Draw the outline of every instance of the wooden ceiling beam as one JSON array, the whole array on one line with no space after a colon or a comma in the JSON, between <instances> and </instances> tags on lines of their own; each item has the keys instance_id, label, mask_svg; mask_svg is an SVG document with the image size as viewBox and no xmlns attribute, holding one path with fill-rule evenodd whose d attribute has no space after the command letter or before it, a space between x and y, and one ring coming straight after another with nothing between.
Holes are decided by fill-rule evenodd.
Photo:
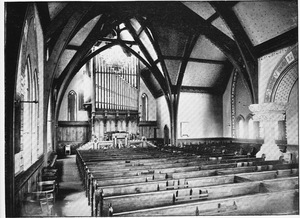
<instances>
[{"instance_id":1,"label":"wooden ceiling beam","mask_svg":"<svg viewBox=\"0 0 300 218\"><path fill-rule=\"evenodd\" d=\"M104 22L105 24L107 22L107 18L103 16L97 23L89 34L88 36L80 47L80 48L63 71L59 77L57 81L56 87L58 91L57 104L56 111L58 115L58 111L63 98L63 96L69 84L75 75L82 65L80 61L81 61L90 50L95 43L101 33L102 36L107 34L111 30L111 26L109 24L104 26Z\"/></svg>"},{"instance_id":2,"label":"wooden ceiling beam","mask_svg":"<svg viewBox=\"0 0 300 218\"><path fill-rule=\"evenodd\" d=\"M136 42L137 42L139 47L143 53L145 57L149 63L151 67L151 69L150 69L158 82L160 85L165 95L166 95L169 93L167 88L167 84L165 79L160 72L160 71L157 66L153 63L153 59L152 58L148 52L146 48L137 35L134 29L131 25L129 21L125 21L127 22L124 22L130 33L133 37Z\"/></svg>"},{"instance_id":3,"label":"wooden ceiling beam","mask_svg":"<svg viewBox=\"0 0 300 218\"><path fill-rule=\"evenodd\" d=\"M212 23L214 21L218 18L219 18L219 14L217 12L212 15L206 20L208 23Z\"/></svg>"},{"instance_id":4,"label":"wooden ceiling beam","mask_svg":"<svg viewBox=\"0 0 300 218\"><path fill-rule=\"evenodd\" d=\"M155 99L156 98L160 97L161 92L163 94L161 89L158 86L157 88L153 82L152 83L150 77L151 71L148 69L146 68L140 71L142 72L140 73L141 77L143 80L145 84Z\"/></svg>"},{"instance_id":5,"label":"wooden ceiling beam","mask_svg":"<svg viewBox=\"0 0 300 218\"><path fill-rule=\"evenodd\" d=\"M70 45L67 45L66 49L71 50L76 50L76 51L80 49L80 46L72 45L68 44Z\"/></svg>"},{"instance_id":6,"label":"wooden ceiling beam","mask_svg":"<svg viewBox=\"0 0 300 218\"><path fill-rule=\"evenodd\" d=\"M45 34L45 42L48 42L57 31L62 29L64 26L76 11L80 9L80 5L75 3L67 3L67 4L60 12L50 23Z\"/></svg>"},{"instance_id":7,"label":"wooden ceiling beam","mask_svg":"<svg viewBox=\"0 0 300 218\"><path fill-rule=\"evenodd\" d=\"M269 40L254 47L254 51L256 55L258 58L270 53L274 52L278 50L286 47L291 46L298 42L298 27L296 27L280 35Z\"/></svg>"},{"instance_id":8,"label":"wooden ceiling beam","mask_svg":"<svg viewBox=\"0 0 300 218\"><path fill-rule=\"evenodd\" d=\"M228 61L215 60L209 59L193 58L189 57L188 60L190 62L196 62L201 63L214 64L223 65ZM183 57L175 56L164 56L162 57L166 60L175 60L182 61L183 59Z\"/></svg>"},{"instance_id":9,"label":"wooden ceiling beam","mask_svg":"<svg viewBox=\"0 0 300 218\"><path fill-rule=\"evenodd\" d=\"M89 22L93 19L100 15L100 16L99 20L103 14L106 14L111 13L111 7L108 5L104 3L105 4L93 4L91 9L89 13L85 15L85 16L76 27L72 34L71 39L71 41L81 29Z\"/></svg>"},{"instance_id":10,"label":"wooden ceiling beam","mask_svg":"<svg viewBox=\"0 0 300 218\"><path fill-rule=\"evenodd\" d=\"M101 41L113 42L117 42L121 41L126 44L134 45L138 45L135 41L131 41L118 39L114 39L103 37L98 39Z\"/></svg>"},{"instance_id":11,"label":"wooden ceiling beam","mask_svg":"<svg viewBox=\"0 0 300 218\"><path fill-rule=\"evenodd\" d=\"M208 87L192 86L181 86L180 92L184 92L197 93L202 93L219 94L223 94L223 92L213 87Z\"/></svg>"},{"instance_id":12,"label":"wooden ceiling beam","mask_svg":"<svg viewBox=\"0 0 300 218\"><path fill-rule=\"evenodd\" d=\"M193 28L200 31L200 33L206 36L214 45L220 49L234 66L236 68L241 71L243 67L243 63L240 61L240 57L239 50L234 40L233 40L228 36L205 20L186 6L182 3L176 1L173 5L176 7L172 8L173 12L177 13L182 15L185 22L187 23ZM174 5L179 4L176 6Z\"/></svg>"},{"instance_id":13,"label":"wooden ceiling beam","mask_svg":"<svg viewBox=\"0 0 300 218\"><path fill-rule=\"evenodd\" d=\"M50 16L48 7L48 3L42 2L37 2L36 4L40 20L43 32L46 32L47 30L48 25L49 27L50 21L51 23Z\"/></svg>"},{"instance_id":14,"label":"wooden ceiling beam","mask_svg":"<svg viewBox=\"0 0 300 218\"><path fill-rule=\"evenodd\" d=\"M199 31L195 33L191 34L188 39L185 46L183 57L178 74L177 84L176 85L176 89L175 93L178 94L180 93L180 89L182 84L183 79L190 56L197 41L200 35ZM179 96L178 95L177 103L178 105L179 100Z\"/></svg>"},{"instance_id":15,"label":"wooden ceiling beam","mask_svg":"<svg viewBox=\"0 0 300 218\"><path fill-rule=\"evenodd\" d=\"M161 65L165 79L169 92L170 93L172 93L172 85L168 70L165 63L163 58L162 57L162 53L159 45L156 39L158 38L154 28L152 26L150 22L148 22L141 18L137 18L138 22L139 22L146 33L147 36L151 42L154 49L158 57L158 60L160 60ZM149 29L151 29L151 33L150 35ZM149 28L146 28L147 27Z\"/></svg>"},{"instance_id":16,"label":"wooden ceiling beam","mask_svg":"<svg viewBox=\"0 0 300 218\"><path fill-rule=\"evenodd\" d=\"M243 60L243 65L245 66L245 70L240 71L243 75L243 76L247 83L252 97L252 103L257 103L258 97L258 66L257 57L255 56L254 47L240 22L238 18L232 9L232 7L225 2L210 2L210 3L223 19L229 28L232 33L238 47L239 52Z\"/></svg>"}]
</instances>

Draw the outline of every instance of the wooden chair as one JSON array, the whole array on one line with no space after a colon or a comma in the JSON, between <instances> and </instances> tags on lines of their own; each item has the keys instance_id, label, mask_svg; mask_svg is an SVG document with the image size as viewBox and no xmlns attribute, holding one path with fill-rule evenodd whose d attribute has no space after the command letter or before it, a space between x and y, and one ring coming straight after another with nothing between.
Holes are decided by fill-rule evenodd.
<instances>
[{"instance_id":1,"label":"wooden chair","mask_svg":"<svg viewBox=\"0 0 300 218\"><path fill-rule=\"evenodd\" d=\"M46 216L44 215L50 216L48 215L52 215L52 210L54 201L51 198L52 193L51 195L52 190L48 190L50 191L35 191L30 193L26 193L25 196L25 197L23 202L25 215ZM50 195L50 199L49 197Z\"/></svg>"},{"instance_id":2,"label":"wooden chair","mask_svg":"<svg viewBox=\"0 0 300 218\"><path fill-rule=\"evenodd\" d=\"M50 181L55 180L56 182L57 188L59 187L58 174L58 170L56 169L48 168L44 168L42 172L42 181Z\"/></svg>"},{"instance_id":3,"label":"wooden chair","mask_svg":"<svg viewBox=\"0 0 300 218\"><path fill-rule=\"evenodd\" d=\"M44 192L45 196L46 194L47 201L53 201L53 203L55 202L57 191L58 193L58 189L57 184L55 180L51 180L49 181L45 181L39 182L37 183L38 187L38 191L40 192Z\"/></svg>"}]
</instances>

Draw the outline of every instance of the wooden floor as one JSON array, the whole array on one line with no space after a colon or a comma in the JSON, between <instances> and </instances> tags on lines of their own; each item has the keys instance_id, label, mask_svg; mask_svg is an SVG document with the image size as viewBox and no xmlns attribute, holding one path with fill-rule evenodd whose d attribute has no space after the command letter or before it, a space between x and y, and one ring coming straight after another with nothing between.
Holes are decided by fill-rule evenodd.
<instances>
[{"instance_id":1,"label":"wooden floor","mask_svg":"<svg viewBox=\"0 0 300 218\"><path fill-rule=\"evenodd\" d=\"M61 217L62 216L90 216L90 211L84 189L83 188L75 161L76 155L71 155L57 161L58 170L61 175L61 181L59 184L59 192L53 210L53 215Z\"/></svg>"}]
</instances>

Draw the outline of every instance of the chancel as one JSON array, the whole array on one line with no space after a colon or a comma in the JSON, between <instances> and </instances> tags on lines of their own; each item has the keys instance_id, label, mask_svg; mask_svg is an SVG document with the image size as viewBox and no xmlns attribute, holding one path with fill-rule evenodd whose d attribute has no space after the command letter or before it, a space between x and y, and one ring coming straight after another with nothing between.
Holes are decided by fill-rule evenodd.
<instances>
[{"instance_id":1,"label":"chancel","mask_svg":"<svg viewBox=\"0 0 300 218\"><path fill-rule=\"evenodd\" d=\"M298 1L273 1L153 1L30 2L5 2L5 27L4 31L5 63L5 217L38 217L163 216L299 215L299 139L298 47Z\"/></svg>"}]
</instances>

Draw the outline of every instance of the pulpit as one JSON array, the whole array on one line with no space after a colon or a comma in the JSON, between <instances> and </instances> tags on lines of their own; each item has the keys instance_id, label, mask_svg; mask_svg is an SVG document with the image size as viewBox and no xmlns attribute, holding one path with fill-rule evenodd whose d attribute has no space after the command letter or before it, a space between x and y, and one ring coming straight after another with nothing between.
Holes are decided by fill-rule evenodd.
<instances>
[{"instance_id":1,"label":"pulpit","mask_svg":"<svg viewBox=\"0 0 300 218\"><path fill-rule=\"evenodd\" d=\"M284 155L283 154L275 142L278 138L282 138L285 134L285 128L282 124L285 120L285 113L288 106L284 103L277 103L273 102L271 103L253 104L249 106L250 111L252 111L254 115L253 118L254 121L258 121L261 123L264 130L264 143L259 151L256 155L256 157L260 157L264 154L267 160L277 160Z\"/></svg>"}]
</instances>

